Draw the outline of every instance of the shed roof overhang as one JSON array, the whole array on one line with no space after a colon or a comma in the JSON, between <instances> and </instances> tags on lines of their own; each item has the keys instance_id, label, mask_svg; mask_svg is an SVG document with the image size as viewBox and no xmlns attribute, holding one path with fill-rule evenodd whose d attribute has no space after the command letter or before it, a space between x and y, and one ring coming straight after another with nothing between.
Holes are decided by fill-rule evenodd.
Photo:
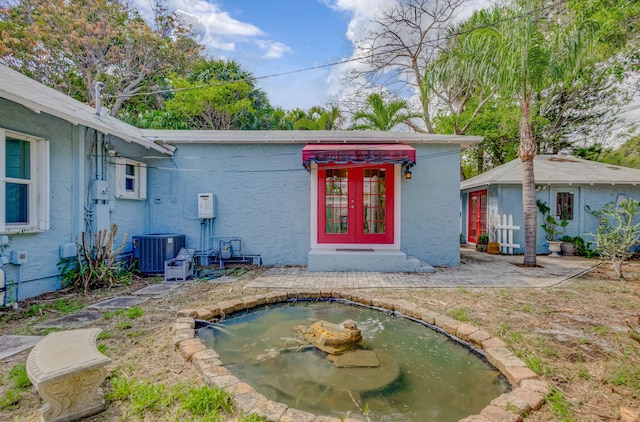
<instances>
[{"instance_id":1,"label":"shed roof overhang","mask_svg":"<svg viewBox=\"0 0 640 422\"><path fill-rule=\"evenodd\" d=\"M312 162L320 164L326 164L330 163L341 164L352 163L357 164L372 163L370 164L386 163L399 164L411 166L415 165L416 161L416 151L413 147L402 144L311 144L305 146L302 150L302 163L305 168L309 168Z\"/></svg>"}]
</instances>

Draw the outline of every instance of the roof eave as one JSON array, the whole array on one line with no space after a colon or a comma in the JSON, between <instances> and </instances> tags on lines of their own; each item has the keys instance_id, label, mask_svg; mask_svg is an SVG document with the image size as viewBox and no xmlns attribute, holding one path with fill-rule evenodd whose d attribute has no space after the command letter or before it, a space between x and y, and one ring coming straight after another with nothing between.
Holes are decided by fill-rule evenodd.
<instances>
[{"instance_id":1,"label":"roof eave","mask_svg":"<svg viewBox=\"0 0 640 422\"><path fill-rule=\"evenodd\" d=\"M140 135L151 141L162 144L166 143L175 144L186 143L231 144L271 143L275 144L290 143L298 144L323 143L399 143L406 144L447 143L458 144L461 149L466 149L481 141L483 137L475 136L445 135L372 131L303 131L299 130L283 131L202 131L180 130L143 130Z\"/></svg>"}]
</instances>

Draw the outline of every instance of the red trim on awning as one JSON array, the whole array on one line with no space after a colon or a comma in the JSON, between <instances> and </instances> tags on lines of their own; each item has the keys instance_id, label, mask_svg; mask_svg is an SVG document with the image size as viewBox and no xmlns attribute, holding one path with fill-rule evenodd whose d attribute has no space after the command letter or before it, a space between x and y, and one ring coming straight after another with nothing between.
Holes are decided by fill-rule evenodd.
<instances>
[{"instance_id":1,"label":"red trim on awning","mask_svg":"<svg viewBox=\"0 0 640 422\"><path fill-rule=\"evenodd\" d=\"M388 163L414 166L416 162L416 151L413 147L402 144L309 144L304 147L302 151L302 161L305 168L309 167L311 162L315 162L319 164L326 164L330 163L341 164L352 163L356 164L369 163L375 164L382 163Z\"/></svg>"}]
</instances>

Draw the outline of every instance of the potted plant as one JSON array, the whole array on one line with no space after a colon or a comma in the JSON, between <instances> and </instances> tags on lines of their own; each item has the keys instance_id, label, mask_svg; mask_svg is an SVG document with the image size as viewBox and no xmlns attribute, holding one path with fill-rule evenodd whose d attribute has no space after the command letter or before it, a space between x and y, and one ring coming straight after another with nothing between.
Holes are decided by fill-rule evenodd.
<instances>
[{"instance_id":1,"label":"potted plant","mask_svg":"<svg viewBox=\"0 0 640 422\"><path fill-rule=\"evenodd\" d=\"M479 235L478 240L476 246L476 250L480 252L486 252L489 241L489 237L486 233Z\"/></svg>"},{"instance_id":2,"label":"potted plant","mask_svg":"<svg viewBox=\"0 0 640 422\"><path fill-rule=\"evenodd\" d=\"M487 247L487 251L489 254L500 255L500 243L496 241L496 224L495 220L492 216L491 220L490 225L489 231L490 229L489 241Z\"/></svg>"},{"instance_id":3,"label":"potted plant","mask_svg":"<svg viewBox=\"0 0 640 422\"><path fill-rule=\"evenodd\" d=\"M561 249L562 241L557 238L560 234L560 228L563 234L568 222L565 218L559 221L550 213L551 209L544 201L537 200L536 203L539 210L542 214L544 219L544 223L540 225L546 234L545 237L548 243L551 256L556 257L560 255L558 253Z\"/></svg>"},{"instance_id":4,"label":"potted plant","mask_svg":"<svg viewBox=\"0 0 640 422\"><path fill-rule=\"evenodd\" d=\"M576 242L576 238L574 237L564 235L560 240L562 241L561 246L562 255L565 256L574 256L576 247L575 248Z\"/></svg>"}]
</instances>

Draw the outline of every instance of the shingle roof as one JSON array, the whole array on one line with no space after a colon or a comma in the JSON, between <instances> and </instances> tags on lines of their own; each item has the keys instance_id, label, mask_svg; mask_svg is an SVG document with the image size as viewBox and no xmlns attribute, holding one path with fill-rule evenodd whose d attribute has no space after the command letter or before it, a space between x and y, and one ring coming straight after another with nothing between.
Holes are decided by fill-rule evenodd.
<instances>
[{"instance_id":1,"label":"shingle roof","mask_svg":"<svg viewBox=\"0 0 640 422\"><path fill-rule=\"evenodd\" d=\"M146 139L142 136L139 129L110 116L99 116L95 114L95 109L64 94L46 86L0 63L0 97L20 104L38 113L43 112L63 119L73 124L81 124L107 134L111 134L129 142L138 144L146 148L155 150L167 154L172 154L169 150Z\"/></svg>"},{"instance_id":2,"label":"shingle roof","mask_svg":"<svg viewBox=\"0 0 640 422\"><path fill-rule=\"evenodd\" d=\"M590 185L603 184L611 185L620 184L627 184L636 185L640 184L640 170L581 159L576 157L559 155L537 155L534 160L534 176L536 184L550 185L554 184L571 185L586 184ZM522 164L519 158L511 161L460 183L463 190L484 186L499 184L522 184Z\"/></svg>"}]
</instances>

